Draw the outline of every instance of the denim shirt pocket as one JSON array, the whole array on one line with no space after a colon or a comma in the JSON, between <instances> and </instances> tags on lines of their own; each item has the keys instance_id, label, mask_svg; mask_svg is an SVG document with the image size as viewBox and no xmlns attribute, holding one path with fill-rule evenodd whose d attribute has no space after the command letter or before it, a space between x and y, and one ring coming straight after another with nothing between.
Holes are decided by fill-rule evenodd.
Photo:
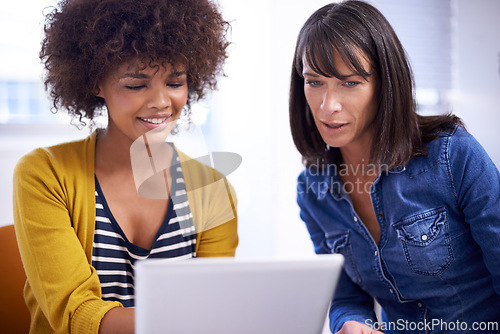
<instances>
[{"instance_id":1,"label":"denim shirt pocket","mask_svg":"<svg viewBox=\"0 0 500 334\"><path fill-rule=\"evenodd\" d=\"M394 224L398 237L402 244L407 263L413 272L424 275L438 275L446 269L454 259L449 232L446 208L437 208L424 211L420 213L404 219Z\"/></svg>"},{"instance_id":2,"label":"denim shirt pocket","mask_svg":"<svg viewBox=\"0 0 500 334\"><path fill-rule=\"evenodd\" d=\"M344 268L347 274L351 279L354 283L360 284L361 280L360 276L354 262L351 245L349 241L349 231L345 231L347 232L326 236L325 242L328 249L330 249L331 253L338 253L343 255L345 259Z\"/></svg>"}]
</instances>

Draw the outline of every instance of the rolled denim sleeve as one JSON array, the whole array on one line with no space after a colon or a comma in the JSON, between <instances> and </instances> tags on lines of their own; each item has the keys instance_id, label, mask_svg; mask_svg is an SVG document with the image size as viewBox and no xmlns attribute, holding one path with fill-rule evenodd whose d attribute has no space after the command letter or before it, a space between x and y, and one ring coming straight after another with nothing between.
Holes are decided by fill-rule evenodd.
<instances>
[{"instance_id":1,"label":"rolled denim sleeve","mask_svg":"<svg viewBox=\"0 0 500 334\"><path fill-rule=\"evenodd\" d=\"M450 139L449 150L450 172L453 186L458 206L463 213L466 221L470 226L471 232L474 239L481 248L484 261L492 276L495 292L500 295L500 173L491 159L474 137L463 130L459 129Z\"/></svg>"},{"instance_id":2,"label":"rolled denim sleeve","mask_svg":"<svg viewBox=\"0 0 500 334\"><path fill-rule=\"evenodd\" d=\"M342 328L344 323L349 320L354 320L364 324L377 321L374 312L374 307L373 298L352 281L343 269L337 288L333 298L329 312L330 324L330 328L333 334ZM313 243L316 254L328 254L334 251L327 246L325 240L325 233L315 218L314 211L315 205L320 205L301 188L302 183L299 176L298 193L297 201L300 208L300 217L305 223Z\"/></svg>"}]
</instances>

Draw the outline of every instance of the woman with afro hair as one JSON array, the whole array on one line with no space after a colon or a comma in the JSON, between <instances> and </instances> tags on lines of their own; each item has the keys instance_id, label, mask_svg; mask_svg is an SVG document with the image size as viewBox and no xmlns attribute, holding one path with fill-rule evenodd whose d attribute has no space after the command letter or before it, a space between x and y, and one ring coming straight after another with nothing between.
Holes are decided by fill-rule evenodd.
<instances>
[{"instance_id":1,"label":"woman with afro hair","mask_svg":"<svg viewBox=\"0 0 500 334\"><path fill-rule=\"evenodd\" d=\"M196 257L233 256L238 243L235 193L222 174L186 156L165 140L182 113L189 117L191 104L202 98L207 90L215 88L217 76L221 74L228 44L225 35L230 25L222 17L216 5L206 0L63 0L47 16L40 57L46 68L45 84L51 96L54 110L65 110L82 124L91 123L103 111L107 112L107 127L95 130L87 139L32 151L18 162L14 175L14 210L16 233L26 274L25 299L31 314L31 333L132 333L134 329L134 262L148 258L167 258L178 260Z\"/></svg>"}]
</instances>

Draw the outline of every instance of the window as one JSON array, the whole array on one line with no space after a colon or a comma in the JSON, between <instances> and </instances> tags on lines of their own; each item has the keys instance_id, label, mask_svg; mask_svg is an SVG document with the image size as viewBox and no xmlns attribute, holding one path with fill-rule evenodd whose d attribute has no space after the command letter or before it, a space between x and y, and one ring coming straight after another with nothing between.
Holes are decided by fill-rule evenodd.
<instances>
[{"instance_id":1,"label":"window","mask_svg":"<svg viewBox=\"0 0 500 334\"><path fill-rule=\"evenodd\" d=\"M404 1L396 0L373 0L373 4L384 14L395 30L410 58L415 79L418 110L420 114L437 114L449 112L451 108L450 94L453 87L452 72L453 64L453 28L452 24L453 14L451 0L408 0Z\"/></svg>"},{"instance_id":2,"label":"window","mask_svg":"<svg viewBox=\"0 0 500 334\"><path fill-rule=\"evenodd\" d=\"M42 37L44 15L45 7L55 4L55 0L29 0L25 1L10 1L2 3L2 10L0 14L0 53L2 57L0 64L0 124L29 123L39 123L52 122L56 119L62 119L62 117L55 117L50 111L50 102L44 89L41 77L43 67L38 57L39 50Z\"/></svg>"}]
</instances>

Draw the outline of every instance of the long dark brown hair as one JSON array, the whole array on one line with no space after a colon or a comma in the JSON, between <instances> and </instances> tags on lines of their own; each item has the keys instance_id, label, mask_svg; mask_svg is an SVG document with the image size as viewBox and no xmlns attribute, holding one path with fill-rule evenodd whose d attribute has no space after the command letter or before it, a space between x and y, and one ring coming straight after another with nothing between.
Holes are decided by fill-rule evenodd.
<instances>
[{"instance_id":1,"label":"long dark brown hair","mask_svg":"<svg viewBox=\"0 0 500 334\"><path fill-rule=\"evenodd\" d=\"M366 77L374 75L377 81L378 90L378 106L374 123L375 131L370 160L373 163L394 168L407 164L412 157L426 154L424 143L435 139L441 131L457 124L463 126L462 121L453 114L423 117L417 114L414 92L414 78L406 52L390 24L376 8L362 1L349 0L341 3L332 3L317 10L305 23L298 36L292 68L289 104L290 122L293 140L302 157L306 166L320 162L328 162L330 158L327 145L323 140L316 126L304 94L304 80L302 73L304 59L315 72L324 76L342 78L337 70L333 55L337 52L345 63L357 74ZM365 57L369 60L373 73L367 73L363 67L361 57Z\"/></svg>"}]
</instances>

